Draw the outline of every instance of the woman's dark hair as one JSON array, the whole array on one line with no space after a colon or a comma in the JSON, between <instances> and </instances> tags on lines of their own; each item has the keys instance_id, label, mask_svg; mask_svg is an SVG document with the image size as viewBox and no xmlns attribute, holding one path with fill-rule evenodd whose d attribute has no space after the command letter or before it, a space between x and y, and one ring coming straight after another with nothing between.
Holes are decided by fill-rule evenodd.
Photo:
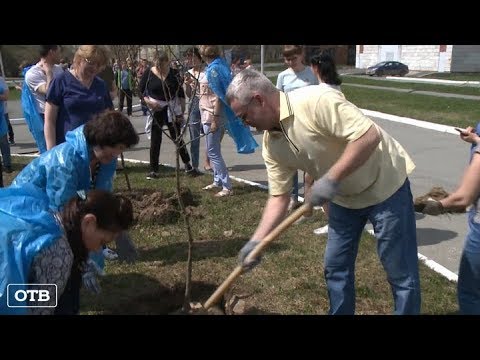
<instances>
[{"instance_id":1,"label":"woman's dark hair","mask_svg":"<svg viewBox=\"0 0 480 360\"><path fill-rule=\"evenodd\" d=\"M284 45L283 51L283 55L284 57L288 57L296 55L300 55L304 54L304 49L303 45Z\"/></svg>"},{"instance_id":2,"label":"woman's dark hair","mask_svg":"<svg viewBox=\"0 0 480 360\"><path fill-rule=\"evenodd\" d=\"M330 85L335 85L339 86L342 82L338 73L337 72L335 63L333 58L327 51L323 51L319 53L314 55L310 59L311 66L317 68L319 74L322 81L323 82Z\"/></svg>"},{"instance_id":3,"label":"woman's dark hair","mask_svg":"<svg viewBox=\"0 0 480 360\"><path fill-rule=\"evenodd\" d=\"M162 62L167 62L169 61L169 57L166 51L165 51L161 49L157 51L154 56L154 63L156 64Z\"/></svg>"},{"instance_id":4,"label":"woman's dark hair","mask_svg":"<svg viewBox=\"0 0 480 360\"><path fill-rule=\"evenodd\" d=\"M84 200L78 195L69 200L61 212L61 217L68 241L72 250L74 257L74 269L77 270L82 267L88 256L88 251L82 240L81 229L81 221L86 214L92 214L96 216L97 226L101 229L116 232L128 229L133 223L133 209L131 201L126 197L119 195L115 195L104 190L89 190Z\"/></svg>"},{"instance_id":5,"label":"woman's dark hair","mask_svg":"<svg viewBox=\"0 0 480 360\"><path fill-rule=\"evenodd\" d=\"M128 117L116 110L106 110L96 116L85 124L84 129L84 133L87 143L91 146L101 146L99 147L109 146L113 147L117 145L122 144L128 148L139 143L139 137Z\"/></svg>"},{"instance_id":6,"label":"woman's dark hair","mask_svg":"<svg viewBox=\"0 0 480 360\"><path fill-rule=\"evenodd\" d=\"M197 47L193 46L188 48L184 51L184 55L185 57L190 56L194 56L198 58L198 59L203 61L201 56L200 53L199 49Z\"/></svg>"},{"instance_id":7,"label":"woman's dark hair","mask_svg":"<svg viewBox=\"0 0 480 360\"><path fill-rule=\"evenodd\" d=\"M58 45L40 45L39 50L39 55L42 57L46 57L48 54L50 50L56 51L59 47Z\"/></svg>"}]
</instances>

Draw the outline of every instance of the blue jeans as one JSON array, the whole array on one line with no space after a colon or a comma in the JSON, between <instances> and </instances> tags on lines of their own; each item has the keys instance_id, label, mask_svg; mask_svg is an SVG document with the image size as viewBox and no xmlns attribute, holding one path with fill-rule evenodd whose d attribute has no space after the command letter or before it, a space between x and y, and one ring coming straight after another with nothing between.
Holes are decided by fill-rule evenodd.
<instances>
[{"instance_id":1,"label":"blue jeans","mask_svg":"<svg viewBox=\"0 0 480 360\"><path fill-rule=\"evenodd\" d=\"M353 315L355 311L355 261L357 256L359 241L364 227L368 219L372 223L377 241L377 252L381 262L387 274L387 279L391 286L394 299L394 314L419 314L421 305L420 286L418 266L416 231L416 224L412 197L409 180L407 178L405 183L391 196L379 204L360 209L349 209L330 202L329 207L329 228L327 245L325 255L325 275L330 303L330 314L348 314Z\"/></svg>"},{"instance_id":2,"label":"blue jeans","mask_svg":"<svg viewBox=\"0 0 480 360\"><path fill-rule=\"evenodd\" d=\"M0 150L2 157L3 164L5 168L11 168L11 160L10 143L9 145L7 134L0 136Z\"/></svg>"},{"instance_id":3,"label":"blue jeans","mask_svg":"<svg viewBox=\"0 0 480 360\"><path fill-rule=\"evenodd\" d=\"M480 253L475 253L464 250L461 257L457 288L457 293L460 312L461 314L470 315L480 315ZM467 240L468 242L468 235Z\"/></svg>"},{"instance_id":4,"label":"blue jeans","mask_svg":"<svg viewBox=\"0 0 480 360\"><path fill-rule=\"evenodd\" d=\"M221 153L221 141L223 134L221 130L221 126L220 122L216 131L210 134L210 123L203 124L204 133L208 135L205 136L208 157L214 173L214 183L219 186L220 186L224 189L232 190L232 187L227 167Z\"/></svg>"},{"instance_id":5,"label":"blue jeans","mask_svg":"<svg viewBox=\"0 0 480 360\"><path fill-rule=\"evenodd\" d=\"M201 115L198 103L200 98L194 97L191 103L189 125L190 141L190 152L192 163L193 168L198 169L199 163L199 154L200 144L201 126L202 128L201 119Z\"/></svg>"},{"instance_id":6,"label":"blue jeans","mask_svg":"<svg viewBox=\"0 0 480 360\"><path fill-rule=\"evenodd\" d=\"M147 116L148 114L148 107L142 103L141 105L141 109L144 116Z\"/></svg>"},{"instance_id":7,"label":"blue jeans","mask_svg":"<svg viewBox=\"0 0 480 360\"><path fill-rule=\"evenodd\" d=\"M466 237L464 247L461 258L458 278L457 293L460 313L465 314L471 314L480 315L480 212L478 199L468 212L468 222L469 230Z\"/></svg>"}]
</instances>

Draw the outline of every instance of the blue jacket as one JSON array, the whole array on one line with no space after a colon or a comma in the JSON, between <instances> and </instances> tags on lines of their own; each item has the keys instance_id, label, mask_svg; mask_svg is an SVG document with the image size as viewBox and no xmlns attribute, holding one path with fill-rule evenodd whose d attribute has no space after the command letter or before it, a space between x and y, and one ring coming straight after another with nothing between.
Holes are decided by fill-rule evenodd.
<instances>
[{"instance_id":1,"label":"blue jacket","mask_svg":"<svg viewBox=\"0 0 480 360\"><path fill-rule=\"evenodd\" d=\"M35 256L43 249L49 246L63 235L63 228L56 221L52 212L48 210L49 200L46 195L30 184L18 188L12 187L0 189L0 314L26 314L26 308L8 308L7 303L7 290L8 284L28 284L31 264Z\"/></svg>"},{"instance_id":2,"label":"blue jacket","mask_svg":"<svg viewBox=\"0 0 480 360\"><path fill-rule=\"evenodd\" d=\"M32 184L46 192L49 199L49 207L55 211L61 210L64 204L75 195L78 190L83 190L88 191L90 188L90 166L92 148L87 143L83 132L84 124L74 130L66 133L66 142L58 145L46 152L42 154L23 169L13 181L11 186L20 187L28 183ZM116 158L106 165L101 164L96 179L95 188L110 191L113 189L113 176L116 169Z\"/></svg>"},{"instance_id":3,"label":"blue jacket","mask_svg":"<svg viewBox=\"0 0 480 360\"><path fill-rule=\"evenodd\" d=\"M226 120L225 126L228 133L232 138L236 145L238 153L243 154L253 153L258 146L254 138L251 133L249 126L245 126L242 122L234 113L226 101L226 93L231 80L231 74L228 65L219 56L206 67L206 74L209 86L212 90L221 100L225 108Z\"/></svg>"}]
</instances>

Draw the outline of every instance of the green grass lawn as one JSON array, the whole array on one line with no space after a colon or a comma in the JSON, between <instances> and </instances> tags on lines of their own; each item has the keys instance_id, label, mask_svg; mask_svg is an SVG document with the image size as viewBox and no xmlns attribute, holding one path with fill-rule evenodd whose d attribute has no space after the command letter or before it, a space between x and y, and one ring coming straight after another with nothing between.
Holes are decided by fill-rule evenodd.
<instances>
[{"instance_id":1,"label":"green grass lawn","mask_svg":"<svg viewBox=\"0 0 480 360\"><path fill-rule=\"evenodd\" d=\"M353 76L346 75L341 77L344 84L355 84L379 86L407 89L411 89L415 91L432 91L437 92L459 94L480 96L480 87L455 86L453 85L443 85L420 83L409 82L390 80L382 80L370 79L369 77Z\"/></svg>"},{"instance_id":2,"label":"green grass lawn","mask_svg":"<svg viewBox=\"0 0 480 360\"><path fill-rule=\"evenodd\" d=\"M139 259L134 265L123 264L116 261L107 261L106 276L101 279L102 293L96 296L82 290L81 314L166 314L179 309L183 300L187 250L187 233L182 217L175 222L164 225L146 224L140 219L130 232L138 247ZM323 272L323 258L327 236L316 236L311 231L317 227L326 224L322 212L315 212L314 221L291 227L267 248L262 262L257 268L237 279L232 288L232 293L245 296L248 314L326 314L328 310L328 299ZM194 195L196 205L190 220L194 240L192 301L204 302L235 268L238 251L249 238L257 225L267 197L267 192L258 188L234 182L234 196L223 198L215 198L212 192L200 189L212 181L211 174L190 178L181 174L182 186L188 186ZM364 233L360 246L356 267L357 314L390 314L393 308L391 291L377 256L375 238ZM456 312L456 284L448 280L421 264L422 314L452 314ZM167 196L175 192L175 174L171 168L161 168L159 180L146 180L147 165L136 165L128 164L127 171L134 190L147 189L161 191ZM5 182L9 184L13 177L31 158L13 157L14 174L5 177ZM120 171L115 180L115 192L126 192L126 180Z\"/></svg>"},{"instance_id":3,"label":"green grass lawn","mask_svg":"<svg viewBox=\"0 0 480 360\"><path fill-rule=\"evenodd\" d=\"M107 276L101 279L103 291L99 296L83 293L81 310L83 314L162 314L177 310L181 305L185 276L187 248L187 233L181 217L178 222L160 226L137 223L131 232L138 246L140 260L134 265L121 264L115 261L107 263ZM246 295L247 313L264 314L325 314L328 310L328 298L323 273L323 260L326 237L313 235L312 230L326 223L322 213L316 212L315 221L291 227L268 248L261 265L253 271L242 276L236 282L232 290L236 294ZM213 197L213 193L200 189L211 182L211 174L192 179L182 175L182 186L187 186L191 189L198 204L196 214L191 220L194 244L192 301L204 302L235 268L238 251L253 232L260 218L267 195L266 191L246 185L234 183L234 196L220 199ZM357 287L357 314L390 314L393 307L390 288L376 254L374 238L365 233L362 238L356 267ZM451 314L457 310L455 283L449 281L421 264L421 277L424 314ZM146 166L129 165L130 181L135 189L156 188L168 194L173 193L175 186L175 177L172 169L162 168L159 181L145 181ZM120 173L115 180L115 191L126 191L126 181Z\"/></svg>"},{"instance_id":4,"label":"green grass lawn","mask_svg":"<svg viewBox=\"0 0 480 360\"><path fill-rule=\"evenodd\" d=\"M471 100L430 96L426 95L403 93L388 91L344 86L342 89L347 99L360 108L406 117L442 124L462 127L475 126L480 118L480 102L476 100Z\"/></svg>"},{"instance_id":5,"label":"green grass lawn","mask_svg":"<svg viewBox=\"0 0 480 360\"><path fill-rule=\"evenodd\" d=\"M13 87L9 87L9 100L12 101L20 100L21 92L21 91Z\"/></svg>"}]
</instances>

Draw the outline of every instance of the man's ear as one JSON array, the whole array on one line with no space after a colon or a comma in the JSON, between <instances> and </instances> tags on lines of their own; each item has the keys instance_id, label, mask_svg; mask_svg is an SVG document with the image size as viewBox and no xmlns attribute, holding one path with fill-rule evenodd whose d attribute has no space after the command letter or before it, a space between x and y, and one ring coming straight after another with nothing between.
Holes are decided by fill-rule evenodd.
<instances>
[{"instance_id":1,"label":"man's ear","mask_svg":"<svg viewBox=\"0 0 480 360\"><path fill-rule=\"evenodd\" d=\"M258 101L261 106L265 105L264 104L264 100L265 100L263 96L257 93L257 95L256 93L253 97Z\"/></svg>"}]
</instances>

